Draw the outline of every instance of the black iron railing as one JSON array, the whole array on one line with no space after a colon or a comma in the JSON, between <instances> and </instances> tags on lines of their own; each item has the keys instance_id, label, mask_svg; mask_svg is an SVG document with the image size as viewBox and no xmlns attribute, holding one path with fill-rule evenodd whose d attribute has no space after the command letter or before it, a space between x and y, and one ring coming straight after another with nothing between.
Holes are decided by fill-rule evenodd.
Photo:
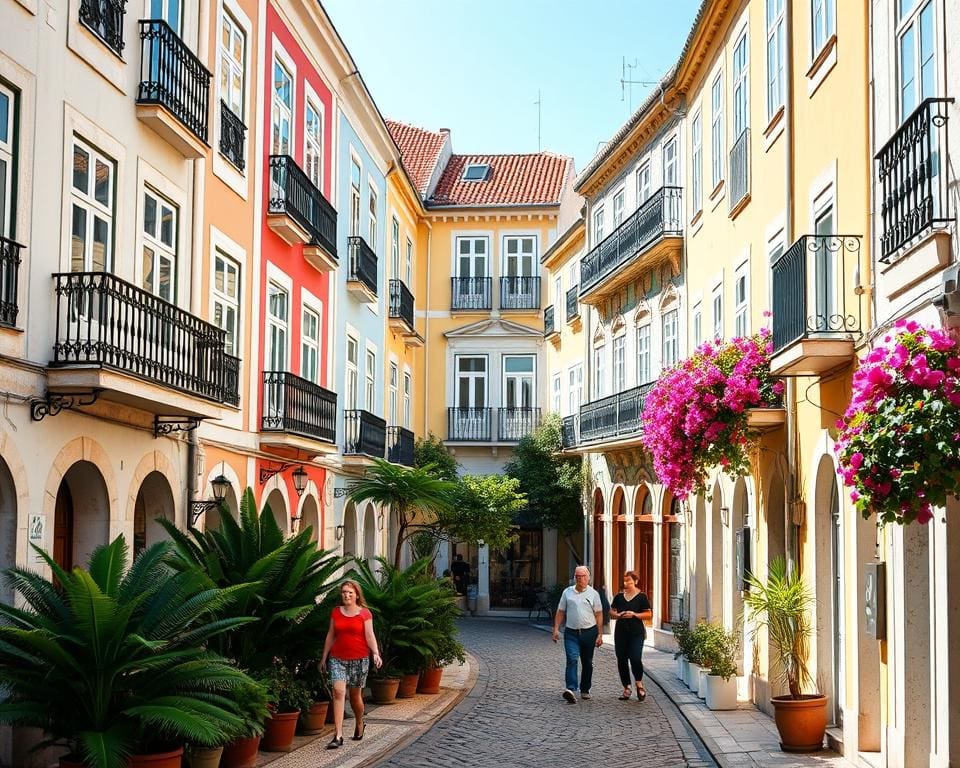
<instances>
[{"instance_id":1,"label":"black iron railing","mask_svg":"<svg viewBox=\"0 0 960 768\"><path fill-rule=\"evenodd\" d=\"M387 431L387 460L395 464L412 467L414 463L414 435L412 431L406 428L398 426L388 426Z\"/></svg>"},{"instance_id":2,"label":"black iron railing","mask_svg":"<svg viewBox=\"0 0 960 768\"><path fill-rule=\"evenodd\" d=\"M238 362L224 351L225 331L109 273L98 272L54 273L57 302L56 333L53 366L96 365L110 368L187 393L218 402L238 403Z\"/></svg>"},{"instance_id":3,"label":"black iron railing","mask_svg":"<svg viewBox=\"0 0 960 768\"><path fill-rule=\"evenodd\" d=\"M554 310L554 305L549 305L544 310L544 336L548 337L558 332L555 325Z\"/></svg>"},{"instance_id":4,"label":"black iron railing","mask_svg":"<svg viewBox=\"0 0 960 768\"><path fill-rule=\"evenodd\" d=\"M84 25L100 38L115 52L120 56L125 45L123 27L124 21L126 0L81 0L79 12L79 19Z\"/></svg>"},{"instance_id":5,"label":"black iron railing","mask_svg":"<svg viewBox=\"0 0 960 768\"><path fill-rule=\"evenodd\" d=\"M772 334L773 354L778 353L799 339L812 337L843 338L861 333L861 296L853 297L854 276L860 272L861 235L836 235L828 236L806 235L801 237L772 264Z\"/></svg>"},{"instance_id":6,"label":"black iron railing","mask_svg":"<svg viewBox=\"0 0 960 768\"><path fill-rule=\"evenodd\" d=\"M540 423L541 409L533 407L520 407L508 408L500 407L498 411L498 419L497 432L499 441L506 442L517 442L522 438L532 433Z\"/></svg>"},{"instance_id":7,"label":"black iron railing","mask_svg":"<svg viewBox=\"0 0 960 768\"><path fill-rule=\"evenodd\" d=\"M379 458L385 458L386 440L386 423L384 419L365 410L345 410L344 415L344 429L345 433L344 454L349 455L363 455Z\"/></svg>"},{"instance_id":8,"label":"black iron railing","mask_svg":"<svg viewBox=\"0 0 960 768\"><path fill-rule=\"evenodd\" d=\"M0 325L15 327L18 315L18 295L19 267L22 261L21 257L22 245L8 238L0 237Z\"/></svg>"},{"instance_id":9,"label":"black iron railing","mask_svg":"<svg viewBox=\"0 0 960 768\"><path fill-rule=\"evenodd\" d=\"M245 139L246 127L243 122L230 108L225 102L221 99L221 115L219 149L221 154L241 172L245 169Z\"/></svg>"},{"instance_id":10,"label":"black iron railing","mask_svg":"<svg viewBox=\"0 0 960 768\"><path fill-rule=\"evenodd\" d=\"M729 174L730 180L729 209L733 210L750 192L750 158L749 129L744 129L731 148L729 155Z\"/></svg>"},{"instance_id":11,"label":"black iron railing","mask_svg":"<svg viewBox=\"0 0 960 768\"><path fill-rule=\"evenodd\" d=\"M357 281L363 284L368 290L377 296L377 257L375 253L361 236L350 236L348 240L349 256L349 268L348 281Z\"/></svg>"},{"instance_id":12,"label":"black iron railing","mask_svg":"<svg viewBox=\"0 0 960 768\"><path fill-rule=\"evenodd\" d=\"M579 293L579 285L575 285L566 292L566 320L568 323L580 316Z\"/></svg>"},{"instance_id":13,"label":"black iron railing","mask_svg":"<svg viewBox=\"0 0 960 768\"><path fill-rule=\"evenodd\" d=\"M337 212L306 174L289 155L271 155L269 159L271 190L267 211L271 214L283 214L289 216L306 230L311 238L311 244L321 246L332 258L337 259L336 238Z\"/></svg>"},{"instance_id":14,"label":"black iron railing","mask_svg":"<svg viewBox=\"0 0 960 768\"><path fill-rule=\"evenodd\" d=\"M450 407L448 411L448 440L455 441L490 442L492 435L491 427L492 415L492 408L478 408Z\"/></svg>"},{"instance_id":15,"label":"black iron railing","mask_svg":"<svg viewBox=\"0 0 960 768\"><path fill-rule=\"evenodd\" d=\"M263 405L261 419L261 432L286 432L330 443L336 443L337 394L287 371L263 371Z\"/></svg>"},{"instance_id":16,"label":"black iron railing","mask_svg":"<svg viewBox=\"0 0 960 768\"><path fill-rule=\"evenodd\" d=\"M577 416L572 415L563 418L561 426L561 448L566 449L571 448L576 446L578 441L577 436Z\"/></svg>"},{"instance_id":17,"label":"black iron railing","mask_svg":"<svg viewBox=\"0 0 960 768\"><path fill-rule=\"evenodd\" d=\"M580 294L583 295L620 267L632 260L634 256L665 236L682 234L681 187L666 186L659 189L614 231L592 250L581 262Z\"/></svg>"},{"instance_id":18,"label":"black iron railing","mask_svg":"<svg viewBox=\"0 0 960 768\"><path fill-rule=\"evenodd\" d=\"M451 282L451 310L492 310L492 277L452 277Z\"/></svg>"},{"instance_id":19,"label":"black iron railing","mask_svg":"<svg viewBox=\"0 0 960 768\"><path fill-rule=\"evenodd\" d=\"M643 406L646 394L652 389L654 383L648 383L581 405L579 417L579 438L581 443L588 443L636 435L641 431Z\"/></svg>"},{"instance_id":20,"label":"black iron railing","mask_svg":"<svg viewBox=\"0 0 960 768\"><path fill-rule=\"evenodd\" d=\"M541 278L530 276L506 276L500 278L500 308L504 310L525 310L540 309L540 296Z\"/></svg>"},{"instance_id":21,"label":"black iron railing","mask_svg":"<svg viewBox=\"0 0 960 768\"><path fill-rule=\"evenodd\" d=\"M389 314L389 318L398 318L404 321L407 326L411 331L415 331L414 318L414 298L412 293L403 281L396 278L390 279L389 288L390 293Z\"/></svg>"},{"instance_id":22,"label":"black iron railing","mask_svg":"<svg viewBox=\"0 0 960 768\"><path fill-rule=\"evenodd\" d=\"M936 226L941 226L951 221L947 180L948 172L947 106L955 101L951 98L930 98L923 101L902 124L877 155L879 177L882 226L880 238L881 261L889 261L902 246Z\"/></svg>"},{"instance_id":23,"label":"black iron railing","mask_svg":"<svg viewBox=\"0 0 960 768\"><path fill-rule=\"evenodd\" d=\"M142 48L141 75L137 98L138 104L157 104L169 110L180 122L206 144L208 133L208 110L210 73L171 27L162 18L139 21Z\"/></svg>"}]
</instances>

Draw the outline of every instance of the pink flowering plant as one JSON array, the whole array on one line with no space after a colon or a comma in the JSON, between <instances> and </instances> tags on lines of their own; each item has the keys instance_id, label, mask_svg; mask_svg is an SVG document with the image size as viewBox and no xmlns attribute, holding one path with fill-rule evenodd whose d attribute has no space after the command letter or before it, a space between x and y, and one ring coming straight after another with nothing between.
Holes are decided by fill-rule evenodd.
<instances>
[{"instance_id":1,"label":"pink flowering plant","mask_svg":"<svg viewBox=\"0 0 960 768\"><path fill-rule=\"evenodd\" d=\"M743 475L749 471L748 444L754 436L748 428L747 409L779 405L784 383L770 376L769 359L772 348L769 328L751 336L704 343L689 358L663 373L645 400L643 415L643 442L652 459L659 480L677 496L706 492L707 471L714 466L720 466L731 475Z\"/></svg>"},{"instance_id":2,"label":"pink flowering plant","mask_svg":"<svg viewBox=\"0 0 960 768\"><path fill-rule=\"evenodd\" d=\"M888 335L867 356L854 375L852 399L843 419L837 423L840 432L836 445L841 474L856 507L866 519L875 513L882 523L929 522L933 507L945 505L947 497L960 493L960 358L956 342L941 329L924 327L913 321L898 321L892 335Z\"/></svg>"}]
</instances>

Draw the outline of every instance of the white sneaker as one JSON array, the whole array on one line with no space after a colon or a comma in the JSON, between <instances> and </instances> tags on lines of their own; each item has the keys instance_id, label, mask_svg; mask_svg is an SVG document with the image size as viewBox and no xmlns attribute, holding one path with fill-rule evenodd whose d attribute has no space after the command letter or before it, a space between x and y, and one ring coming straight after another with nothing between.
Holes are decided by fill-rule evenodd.
<instances>
[{"instance_id":1,"label":"white sneaker","mask_svg":"<svg viewBox=\"0 0 960 768\"><path fill-rule=\"evenodd\" d=\"M588 692L581 692L581 699L586 700L588 700L592 698L590 693Z\"/></svg>"},{"instance_id":2,"label":"white sneaker","mask_svg":"<svg viewBox=\"0 0 960 768\"><path fill-rule=\"evenodd\" d=\"M569 689L565 689L562 694L562 697L570 704L575 704L577 701L575 694Z\"/></svg>"}]
</instances>

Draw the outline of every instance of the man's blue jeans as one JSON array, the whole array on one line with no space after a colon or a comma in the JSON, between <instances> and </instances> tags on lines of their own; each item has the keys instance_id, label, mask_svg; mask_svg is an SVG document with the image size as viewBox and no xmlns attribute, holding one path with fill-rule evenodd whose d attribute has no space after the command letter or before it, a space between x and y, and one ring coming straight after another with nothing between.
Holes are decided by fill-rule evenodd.
<instances>
[{"instance_id":1,"label":"man's blue jeans","mask_svg":"<svg viewBox=\"0 0 960 768\"><path fill-rule=\"evenodd\" d=\"M589 692L592 684L593 657L596 646L597 632L597 626L581 630L564 629L564 647L566 655L566 661L565 680L566 688L574 692L578 690L578 663L582 663L582 676L580 681L579 690L583 693Z\"/></svg>"}]
</instances>

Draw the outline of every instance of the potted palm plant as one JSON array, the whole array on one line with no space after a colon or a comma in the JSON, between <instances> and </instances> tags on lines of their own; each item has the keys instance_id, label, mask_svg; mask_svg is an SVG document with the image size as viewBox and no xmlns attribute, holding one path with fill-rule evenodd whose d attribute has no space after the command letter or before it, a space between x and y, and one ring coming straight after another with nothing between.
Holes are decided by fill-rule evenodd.
<instances>
[{"instance_id":1,"label":"potted palm plant","mask_svg":"<svg viewBox=\"0 0 960 768\"><path fill-rule=\"evenodd\" d=\"M264 723L269 715L267 690L262 684L253 682L236 689L232 695L243 722L239 731L224 734L222 752L219 760L222 768L251 768L255 765L260 743L264 730ZM191 756L191 768L198 768L194 763ZM209 768L216 768L214 763Z\"/></svg>"},{"instance_id":2,"label":"potted palm plant","mask_svg":"<svg viewBox=\"0 0 960 768\"><path fill-rule=\"evenodd\" d=\"M790 752L807 752L821 750L827 722L826 697L818 692L808 668L812 627L810 612L814 599L810 588L792 565L788 567L783 557L778 557L770 563L765 584L752 574L745 577L750 589L744 596L744 602L750 619L754 622L753 637L764 627L774 648L771 654L771 671L776 670L780 681L788 690L788 694L772 697L776 723L781 739L781 749Z\"/></svg>"},{"instance_id":3,"label":"potted palm plant","mask_svg":"<svg viewBox=\"0 0 960 768\"><path fill-rule=\"evenodd\" d=\"M310 706L311 697L307 686L295 677L293 673L279 658L269 672L261 681L267 690L270 714L265 723L265 730L260 746L261 751L280 752L290 752L300 714Z\"/></svg>"}]
</instances>

